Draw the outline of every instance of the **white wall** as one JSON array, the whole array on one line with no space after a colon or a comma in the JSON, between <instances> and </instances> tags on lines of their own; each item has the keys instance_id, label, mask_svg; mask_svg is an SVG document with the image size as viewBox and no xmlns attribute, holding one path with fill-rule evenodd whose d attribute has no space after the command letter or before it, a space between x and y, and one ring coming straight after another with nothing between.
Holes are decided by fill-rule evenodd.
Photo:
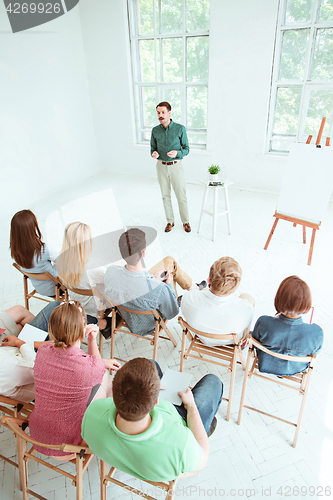
<instances>
[{"instance_id":1,"label":"white wall","mask_svg":"<svg viewBox=\"0 0 333 500\"><path fill-rule=\"evenodd\" d=\"M77 8L65 15L51 22L33 29L13 34L5 10L3 2L0 2L0 83L1 92L0 103L0 150L1 196L2 213L30 207L29 202L75 181L92 175L98 170L96 144L80 24L79 12Z\"/></svg>"},{"instance_id":2,"label":"white wall","mask_svg":"<svg viewBox=\"0 0 333 500\"><path fill-rule=\"evenodd\" d=\"M228 176L239 187L279 192L285 161L284 157L264 155L264 148L269 100L271 74L278 4L278 0L257 0L247 1L211 0L209 91L208 141L206 152L191 151L190 155L184 162L188 181L202 179L208 166L213 162L226 166ZM81 0L79 4L97 137L101 168L111 171L127 171L155 176L155 161L150 158L148 147L134 146L134 118L126 5L126 0L100 0L96 3L89 0Z\"/></svg>"}]
</instances>

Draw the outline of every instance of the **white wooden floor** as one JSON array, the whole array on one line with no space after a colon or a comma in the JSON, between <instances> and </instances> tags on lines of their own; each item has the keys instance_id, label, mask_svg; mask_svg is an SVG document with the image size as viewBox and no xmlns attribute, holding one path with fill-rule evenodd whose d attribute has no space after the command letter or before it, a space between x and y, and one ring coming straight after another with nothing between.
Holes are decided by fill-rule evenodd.
<instances>
[{"instance_id":1,"label":"white wooden floor","mask_svg":"<svg viewBox=\"0 0 333 500\"><path fill-rule=\"evenodd\" d=\"M183 231L177 212L174 229L168 234L164 233L165 220L157 180L131 176L101 174L75 186L66 186L62 191L23 208L31 208L36 214L43 232L49 214L76 198L111 187L124 225L148 225L157 229L161 254L174 256L181 266L198 282L207 277L211 263L218 257L229 255L237 259L243 268L243 278L240 290L250 292L256 299L255 319L262 314L274 314L273 299L279 283L288 275L297 274L308 283L312 291L315 310L314 321L323 327L325 334L324 348L318 357L296 450L292 448L293 428L280 422L245 410L240 427L236 424L243 374L241 367L237 372L230 422L225 422L226 402L222 402L218 415L218 427L210 442L210 456L208 465L197 477L179 481L175 498L263 498L279 499L289 496L307 498L330 496L332 484L333 425L332 338L332 290L333 206L330 205L316 240L312 266L307 266L308 245L302 245L302 231L283 221L279 223L268 250L264 252L263 247L271 228L277 197L244 191L230 190L232 234L228 235L226 217L219 218L216 242L211 242L211 219L205 215L200 235L197 228L203 193L203 186L188 184L188 196L193 233L187 234ZM23 304L23 289L21 276L11 265L9 253L9 226L12 213L0 219L1 238L0 245L0 293L2 310L16 304ZM297 414L300 398L278 386L272 388L255 380L248 387L248 400L286 419ZM31 463L30 469L30 486L49 500L75 499L75 489L68 480ZM0 499L5 500L22 499L17 470L7 464L0 463ZM178 342L176 349L170 343L161 341L157 356L162 368L179 368L180 330L176 319L169 324ZM151 348L146 341L119 337L117 341L118 357L129 359L135 356L151 356ZM227 395L230 376L226 370L189 359L184 368L193 373L195 382L209 371L222 377ZM99 481L98 462L95 458L84 478L84 499L99 499ZM10 431L0 429L0 451L4 454L15 456L15 443ZM110 212L99 213L97 203L90 209L108 225L112 220L114 207L110 201ZM107 498L131 498L130 494L110 485ZM31 301L34 314L42 307L39 301ZM106 341L104 356L108 354L110 346Z\"/></svg>"}]
</instances>

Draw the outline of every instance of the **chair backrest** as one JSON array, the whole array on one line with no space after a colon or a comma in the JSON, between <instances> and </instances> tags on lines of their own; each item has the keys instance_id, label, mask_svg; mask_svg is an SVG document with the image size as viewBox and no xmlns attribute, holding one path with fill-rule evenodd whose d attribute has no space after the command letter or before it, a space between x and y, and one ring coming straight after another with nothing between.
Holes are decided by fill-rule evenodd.
<instances>
[{"instance_id":1,"label":"chair backrest","mask_svg":"<svg viewBox=\"0 0 333 500\"><path fill-rule=\"evenodd\" d=\"M50 272L42 273L30 273L22 270L18 264L14 262L13 265L23 276L24 288L25 302L25 306L29 311L29 300L33 297L37 299L42 300L47 302L51 302L50 300L36 296L37 291L33 290L30 294L28 291L28 286L27 282L28 278L33 279L44 281L52 281L55 286L55 300L61 301L60 295L60 291L62 291L66 301L68 298L68 294L67 289L58 276L54 277Z\"/></svg>"},{"instance_id":2,"label":"chair backrest","mask_svg":"<svg viewBox=\"0 0 333 500\"><path fill-rule=\"evenodd\" d=\"M297 356L286 354L277 353L272 350L269 349L264 346L258 341L251 336L253 335L249 335L248 340L249 344L249 348L253 346L262 351L272 356L283 360L297 362L310 363L310 366L313 366L314 362L316 358L316 354L315 353L311 355L305 356Z\"/></svg>"},{"instance_id":3,"label":"chair backrest","mask_svg":"<svg viewBox=\"0 0 333 500\"><path fill-rule=\"evenodd\" d=\"M180 315L178 319L178 320L183 329L186 329L196 335L210 339L219 340L229 341L233 341L237 346L239 342L239 339L238 334L234 333L224 334L215 334L204 332L197 330L189 325Z\"/></svg>"}]
</instances>

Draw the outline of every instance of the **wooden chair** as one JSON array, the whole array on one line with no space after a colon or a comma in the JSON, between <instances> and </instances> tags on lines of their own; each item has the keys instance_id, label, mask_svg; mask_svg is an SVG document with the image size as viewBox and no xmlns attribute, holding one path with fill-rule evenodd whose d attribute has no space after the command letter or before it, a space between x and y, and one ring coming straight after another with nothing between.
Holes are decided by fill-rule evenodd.
<instances>
[{"instance_id":1,"label":"wooden chair","mask_svg":"<svg viewBox=\"0 0 333 500\"><path fill-rule=\"evenodd\" d=\"M55 301L69 300L68 299L67 289L61 281L59 277L54 277L48 272L40 274L36 273L29 273L23 270L15 263L12 264L19 272L23 274L24 294L25 302L25 306L28 311L29 309L29 299L34 298L48 302L52 302L52 300L41 297L36 295L38 293L35 289L29 293L28 288L28 278L44 281L53 281L55 285ZM61 297L60 293L62 290L63 296Z\"/></svg>"},{"instance_id":2,"label":"wooden chair","mask_svg":"<svg viewBox=\"0 0 333 500\"><path fill-rule=\"evenodd\" d=\"M171 341L176 348L177 343L167 326L167 320L163 320L157 310L149 310L143 311L133 310L120 305L116 306L105 296L106 303L112 308L111 346L111 358L114 358L115 344L115 337L117 333L124 333L141 338L141 339L148 340L153 347L153 359L157 361L157 351L159 338ZM123 310L129 313L143 316L152 315L155 317L155 329L153 333L144 336L133 333L127 327L121 313ZM160 334L165 331L166 337ZM117 321L118 317L121 321ZM117 317L117 312L119 316Z\"/></svg>"},{"instance_id":3,"label":"wooden chair","mask_svg":"<svg viewBox=\"0 0 333 500\"><path fill-rule=\"evenodd\" d=\"M236 368L236 364L240 363L245 370L245 362L240 345L240 341L237 334L232 333L228 334L212 334L199 331L189 326L183 318L179 316L178 320L183 330L180 366L181 373L184 367L184 360L190 357L222 366L227 367L231 374L229 393L229 397L222 399L228 401L226 420L228 421L230 417L232 399ZM205 345L198 336L209 339L229 341L233 343L227 345L210 347ZM191 342L186 352L186 337ZM240 361L237 361L238 354ZM217 361L210 358L217 358Z\"/></svg>"},{"instance_id":4,"label":"wooden chair","mask_svg":"<svg viewBox=\"0 0 333 500\"><path fill-rule=\"evenodd\" d=\"M101 500L107 500L107 489L108 481L119 486L126 489L127 494L131 492L149 500L156 500L156 497L153 497L146 493L128 485L118 480L114 479L114 475L117 470L115 467L111 467L108 474L107 471L107 464L101 460L100 462L101 476ZM166 482L154 482L146 480L140 479L142 481L151 485L155 487L163 490L167 493L165 499L166 500L173 500L174 496L174 492L176 484L179 478L189 477L194 476L198 474L198 472L193 472L191 473L186 473L182 474L177 478L173 480ZM161 497L158 493L158 499Z\"/></svg>"},{"instance_id":5,"label":"wooden chair","mask_svg":"<svg viewBox=\"0 0 333 500\"><path fill-rule=\"evenodd\" d=\"M67 286L67 291L72 292L79 295L92 297L91 296L99 297L100 301L100 308L98 318L101 319L105 319L108 317L112 310L111 308L107 308L105 298L99 291L95 286L91 289L81 289ZM100 331L99 336L99 349L101 356L103 353L103 344L104 338Z\"/></svg>"},{"instance_id":6,"label":"wooden chair","mask_svg":"<svg viewBox=\"0 0 333 500\"><path fill-rule=\"evenodd\" d=\"M20 476L20 483L24 500L28 500L30 495L43 500L48 499L29 489L28 482L28 464L29 460L33 460L67 477L72 480L72 484L76 487L76 500L83 500L83 475L93 457L88 447L71 445L70 444L52 445L41 443L32 439L24 430L28 424L24 420L6 416L0 418L0 423L6 426L12 430L16 436L17 440L17 444L18 464ZM73 463L76 467L76 474L74 475L40 458L35 456L35 452L34 445L70 453L76 453L76 458L67 462ZM27 443L33 444L27 452Z\"/></svg>"},{"instance_id":7,"label":"wooden chair","mask_svg":"<svg viewBox=\"0 0 333 500\"><path fill-rule=\"evenodd\" d=\"M249 349L245 372L242 392L237 423L240 424L241 420L243 407L276 419L280 421L291 425L296 428L292 447L296 446L307 395L314 364L316 358L316 354L304 357L279 354L268 349L261 344L250 335L249 338ZM250 406L244 405L244 402L248 379L252 378L252 376L256 376L274 383L296 390L302 398L302 401L297 422L289 421ZM261 350L267 354L282 360L309 363L309 367L305 371L295 375L279 377L265 373L260 373L258 365L257 355L254 348ZM251 360L252 364L250 369Z\"/></svg>"},{"instance_id":8,"label":"wooden chair","mask_svg":"<svg viewBox=\"0 0 333 500\"><path fill-rule=\"evenodd\" d=\"M0 395L0 411L7 416L18 418L18 417L23 419L27 422L30 414L34 407L34 404L24 402L11 398ZM0 454L0 458L6 461L12 465L18 468L18 464L7 457ZM5 422L1 422L2 426L9 428Z\"/></svg>"}]
</instances>

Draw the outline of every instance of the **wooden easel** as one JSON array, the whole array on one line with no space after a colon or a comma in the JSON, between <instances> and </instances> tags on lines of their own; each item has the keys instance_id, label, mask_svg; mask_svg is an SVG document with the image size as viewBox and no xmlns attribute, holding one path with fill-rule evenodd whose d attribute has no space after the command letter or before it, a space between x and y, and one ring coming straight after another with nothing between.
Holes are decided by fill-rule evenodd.
<instances>
[{"instance_id":1,"label":"wooden easel","mask_svg":"<svg viewBox=\"0 0 333 500\"><path fill-rule=\"evenodd\" d=\"M276 218L273 225L265 245L264 248L266 251L270 242L279 220L280 219L292 222L294 227L298 225L303 226L303 243L306 244L306 227L312 228L312 234L309 252L308 260L307 264L311 265L313 251L316 233L317 229L318 231L321 223L317 224L311 222L285 215L279 213L275 211L274 217ZM320 144L321 139L326 120L326 117L323 117L316 141L316 147L321 147ZM306 144L310 144L313 136L309 134ZM327 136L325 145L328 146L330 145L330 138Z\"/></svg>"}]
</instances>

